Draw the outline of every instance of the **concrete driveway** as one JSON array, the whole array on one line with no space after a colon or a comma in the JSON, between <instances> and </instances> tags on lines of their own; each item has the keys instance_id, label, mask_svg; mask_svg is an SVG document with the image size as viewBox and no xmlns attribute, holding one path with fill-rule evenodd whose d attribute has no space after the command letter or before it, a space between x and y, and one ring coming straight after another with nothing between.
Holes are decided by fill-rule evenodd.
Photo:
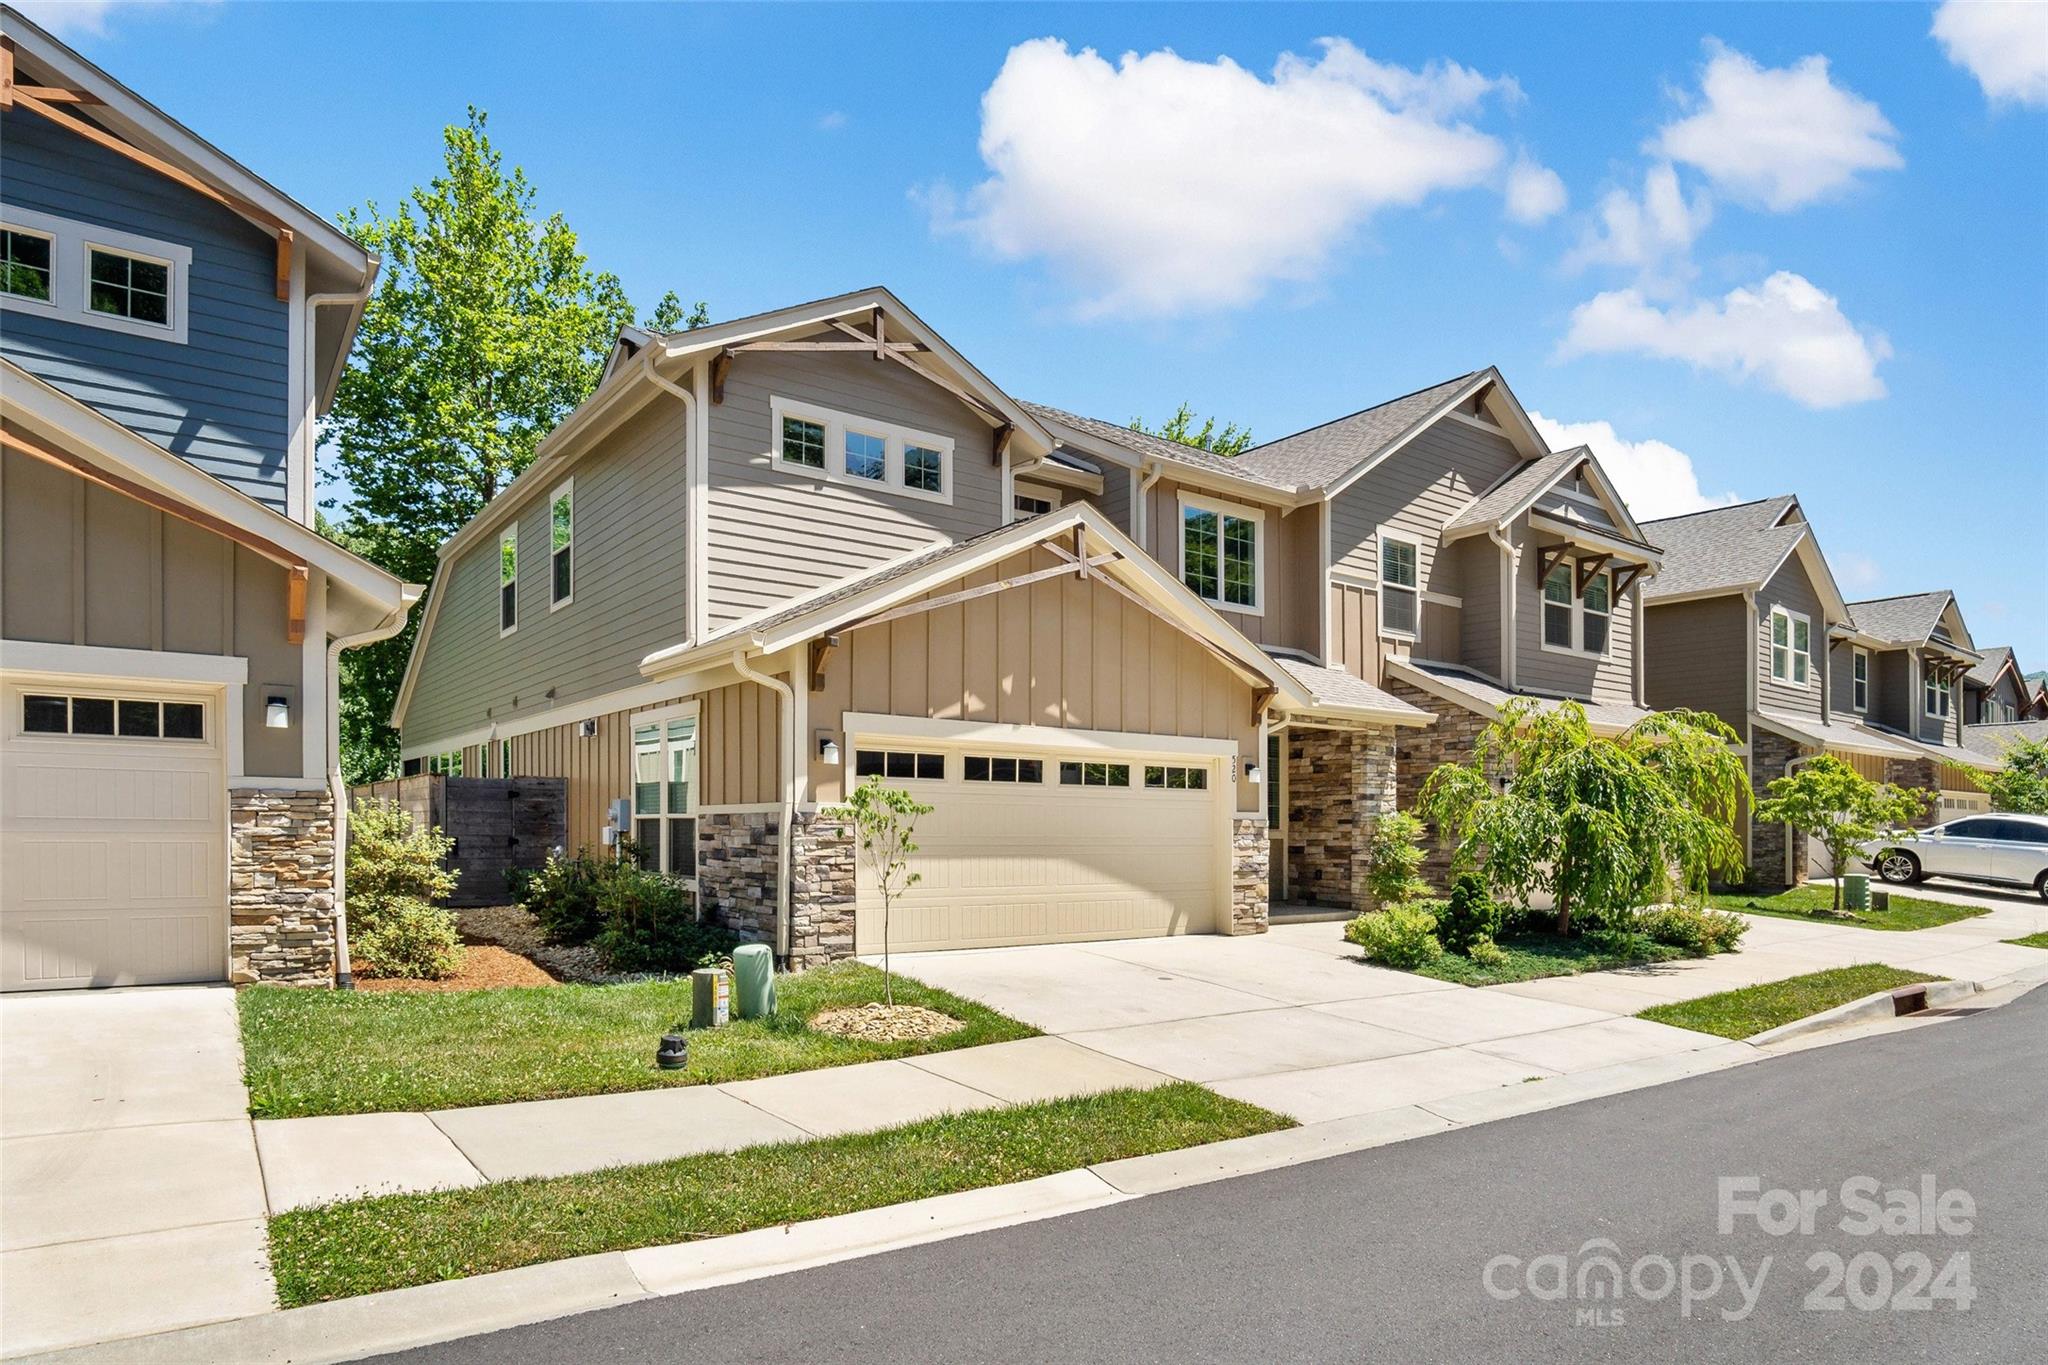
<instances>
[{"instance_id":1,"label":"concrete driveway","mask_svg":"<svg viewBox=\"0 0 2048 1365\"><path fill-rule=\"evenodd\" d=\"M1343 939L1341 923L1283 925L1256 937L1187 936L1081 944L904 955L894 965L906 975L993 1006L1079 1045L1311 1122L1348 1117L1650 1058L1726 1045L1719 1038L1625 1017L1627 1012L1536 998L1500 990L1475 990L1366 964Z\"/></svg>"},{"instance_id":2,"label":"concrete driveway","mask_svg":"<svg viewBox=\"0 0 2048 1365\"><path fill-rule=\"evenodd\" d=\"M234 994L229 989L196 987L10 995L0 999L0 1353L7 1356L264 1312L275 1305L266 1256L264 1189L243 1086Z\"/></svg>"}]
</instances>

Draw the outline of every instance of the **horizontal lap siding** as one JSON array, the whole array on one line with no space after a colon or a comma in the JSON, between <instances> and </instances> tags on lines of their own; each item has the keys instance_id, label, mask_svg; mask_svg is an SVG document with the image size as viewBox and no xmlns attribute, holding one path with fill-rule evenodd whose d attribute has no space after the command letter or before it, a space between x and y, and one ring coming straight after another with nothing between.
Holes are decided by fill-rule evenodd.
<instances>
[{"instance_id":1,"label":"horizontal lap siding","mask_svg":"<svg viewBox=\"0 0 2048 1365\"><path fill-rule=\"evenodd\" d=\"M1747 735L1748 690L1744 670L1751 660L1741 644L1748 632L1748 606L1739 594L1646 608L1644 645L1645 701L1654 709L1684 708L1714 713L1742 734Z\"/></svg>"},{"instance_id":2,"label":"horizontal lap siding","mask_svg":"<svg viewBox=\"0 0 2048 1365\"><path fill-rule=\"evenodd\" d=\"M1460 583L1459 638L1458 653L1446 658L1498 679L1504 675L1502 659L1502 550L1488 538L1475 536L1456 541L1448 552L1456 561L1456 579Z\"/></svg>"},{"instance_id":3,"label":"horizontal lap siding","mask_svg":"<svg viewBox=\"0 0 2048 1365\"><path fill-rule=\"evenodd\" d=\"M283 510L287 502L286 450L289 436L287 304L275 298L275 243L268 233L176 183L19 108L0 113L0 142L6 146L6 177L0 195L8 205L189 247L192 253L185 300L188 340L181 344L14 310L0 314L0 355L259 501ZM58 281L68 295L78 282Z\"/></svg>"},{"instance_id":4,"label":"horizontal lap siding","mask_svg":"<svg viewBox=\"0 0 2048 1365\"><path fill-rule=\"evenodd\" d=\"M1331 503L1331 557L1333 566L1376 583L1378 579L1377 534L1382 527L1418 543L1418 577L1422 588L1454 595L1461 592L1451 560L1440 578L1436 571L1438 541L1443 524L1475 497L1523 462L1509 440L1455 421L1443 419L1336 496Z\"/></svg>"},{"instance_id":5,"label":"horizontal lap siding","mask_svg":"<svg viewBox=\"0 0 2048 1365\"><path fill-rule=\"evenodd\" d=\"M1844 643L1829 647L1827 682L1831 711L1837 716L1851 718L1859 715L1854 706L1854 646ZM1877 686L1875 657L1868 661L1866 704L1874 703Z\"/></svg>"},{"instance_id":6,"label":"horizontal lap siding","mask_svg":"<svg viewBox=\"0 0 2048 1365\"><path fill-rule=\"evenodd\" d=\"M892 362L847 353L759 352L736 356L727 377L723 402L709 407L708 600L713 629L939 541L963 539L1003 524L1001 467L993 462L993 429L947 392ZM951 505L789 473L772 466L771 402L777 396L954 440Z\"/></svg>"},{"instance_id":7,"label":"horizontal lap siding","mask_svg":"<svg viewBox=\"0 0 2048 1365\"><path fill-rule=\"evenodd\" d=\"M515 633L500 639L497 596L499 527L443 568L433 591L448 596L435 611L403 729L411 746L549 706L560 706L640 683L639 662L650 652L686 639L685 411L677 400L656 397L573 467L574 538L572 602L551 612L549 512L557 482L526 493L518 513L519 625Z\"/></svg>"},{"instance_id":8,"label":"horizontal lap siding","mask_svg":"<svg viewBox=\"0 0 2048 1365\"><path fill-rule=\"evenodd\" d=\"M1117 465L1105 463L1102 467L1103 491L1098 495L1092 495L1087 499L1101 509L1112 523L1127 535L1133 534L1133 493L1136 477L1135 471Z\"/></svg>"},{"instance_id":9,"label":"horizontal lap siding","mask_svg":"<svg viewBox=\"0 0 2048 1365\"><path fill-rule=\"evenodd\" d=\"M1515 682L1519 689L1625 704L1634 702L1634 590L1614 601L1608 651L1605 657L1576 653L1567 655L1542 648L1541 586L1537 576L1538 550L1528 534L1525 518L1511 530L1519 549L1516 576L1516 639Z\"/></svg>"},{"instance_id":10,"label":"horizontal lap siding","mask_svg":"<svg viewBox=\"0 0 2048 1365\"><path fill-rule=\"evenodd\" d=\"M824 689L810 694L810 725L844 733L839 717L847 711L931 718L1237 740L1241 756L1256 762L1257 730L1250 720L1250 686L1184 632L1107 588L1066 575L847 633L828 660ZM939 597L1052 565L1054 560L1041 550L1020 555L932 590ZM811 800L830 801L842 796L846 768L818 763L813 756L810 768ZM1256 806L1256 788L1247 788L1239 804Z\"/></svg>"},{"instance_id":11,"label":"horizontal lap siding","mask_svg":"<svg viewBox=\"0 0 2048 1365\"><path fill-rule=\"evenodd\" d=\"M1911 694L1913 686L1908 652L1903 650L1888 650L1872 654L1874 696L1871 703L1870 717L1881 724L1904 731L1911 725L1921 708L1921 698Z\"/></svg>"},{"instance_id":12,"label":"horizontal lap siding","mask_svg":"<svg viewBox=\"0 0 2048 1365\"><path fill-rule=\"evenodd\" d=\"M1239 496L1214 494L1162 478L1145 494L1146 524L1142 545L1170 574L1179 575L1182 567L1182 495L1227 508L1234 505L1262 512L1265 541L1262 551L1262 612L1257 615L1217 608L1219 615L1247 638L1262 645L1292 648L1320 656L1322 650L1319 593L1321 520L1314 504L1284 514L1278 506L1259 503Z\"/></svg>"},{"instance_id":13,"label":"horizontal lap siding","mask_svg":"<svg viewBox=\"0 0 2048 1365\"><path fill-rule=\"evenodd\" d=\"M1757 671L1759 705L1817 719L1822 716L1822 677L1828 661L1825 656L1826 624L1819 595L1800 558L1794 554L1758 592L1758 633L1753 661ZM1806 688L1775 681L1770 670L1772 645L1770 613L1774 605L1804 615L1809 621L1813 651L1811 666L1815 674Z\"/></svg>"}]
</instances>

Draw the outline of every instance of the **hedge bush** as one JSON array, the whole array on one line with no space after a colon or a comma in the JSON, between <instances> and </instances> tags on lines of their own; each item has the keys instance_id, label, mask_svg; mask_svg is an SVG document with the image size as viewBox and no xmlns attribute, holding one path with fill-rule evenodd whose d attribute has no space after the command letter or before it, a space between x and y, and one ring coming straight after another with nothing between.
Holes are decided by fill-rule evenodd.
<instances>
[{"instance_id":1,"label":"hedge bush","mask_svg":"<svg viewBox=\"0 0 2048 1365\"><path fill-rule=\"evenodd\" d=\"M595 853L585 849L570 857L551 855L542 868L527 877L519 901L533 915L548 942L571 947L591 942L606 927L599 903L603 888L628 865L608 852Z\"/></svg>"},{"instance_id":2,"label":"hedge bush","mask_svg":"<svg viewBox=\"0 0 2048 1365\"><path fill-rule=\"evenodd\" d=\"M1734 951L1749 927L1748 923L1736 915L1717 910L1685 905L1662 905L1640 911L1636 917L1636 928L1656 942L1703 954L1712 954Z\"/></svg>"},{"instance_id":3,"label":"hedge bush","mask_svg":"<svg viewBox=\"0 0 2048 1365\"><path fill-rule=\"evenodd\" d=\"M459 875L441 865L454 845L439 829L418 824L405 809L384 800L358 800L351 813L347 859L347 903L352 963L367 975L438 980L458 970L462 953L454 914L436 903L454 891Z\"/></svg>"},{"instance_id":4,"label":"hedge bush","mask_svg":"<svg viewBox=\"0 0 2048 1365\"><path fill-rule=\"evenodd\" d=\"M1470 873L1456 878L1451 895L1438 916L1437 933L1444 950L1467 956L1472 945L1482 940L1490 942L1500 935L1504 918L1503 908L1489 896L1479 878Z\"/></svg>"},{"instance_id":5,"label":"hedge bush","mask_svg":"<svg viewBox=\"0 0 2048 1365\"><path fill-rule=\"evenodd\" d=\"M596 905L603 924L593 942L608 969L617 972L682 972L713 965L730 956L740 940L722 928L696 921L694 897L686 886L660 874L622 863L601 882Z\"/></svg>"},{"instance_id":6,"label":"hedge bush","mask_svg":"<svg viewBox=\"0 0 2048 1365\"><path fill-rule=\"evenodd\" d=\"M1441 902L1421 902L1413 904L1398 904L1360 916L1347 923L1345 938L1360 947L1365 959L1403 970L1422 966L1440 956L1443 950L1434 933L1438 922L1434 910Z\"/></svg>"}]
</instances>

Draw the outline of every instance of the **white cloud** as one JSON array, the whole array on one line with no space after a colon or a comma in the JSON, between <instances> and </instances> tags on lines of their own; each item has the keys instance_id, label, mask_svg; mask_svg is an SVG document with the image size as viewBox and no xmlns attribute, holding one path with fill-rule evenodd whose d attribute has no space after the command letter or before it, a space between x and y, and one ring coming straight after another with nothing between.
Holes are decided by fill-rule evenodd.
<instances>
[{"instance_id":1,"label":"white cloud","mask_svg":"<svg viewBox=\"0 0 2048 1365\"><path fill-rule=\"evenodd\" d=\"M1882 397L1886 390L1875 370L1892 351L1882 334L1858 330L1842 312L1837 300L1797 274L1779 270L1754 287L1736 288L1723 299L1661 308L1634 288L1603 293L1576 308L1558 354L1634 353L1686 361L1695 367L1757 381L1811 408L1828 408Z\"/></svg>"},{"instance_id":2,"label":"white cloud","mask_svg":"<svg viewBox=\"0 0 2048 1365\"><path fill-rule=\"evenodd\" d=\"M1992 102L2009 101L2027 105L2048 105L2048 8L2036 3L1982 3L1977 0L1947 0L1935 14L1931 33L1941 43L1951 62L1970 71Z\"/></svg>"},{"instance_id":3,"label":"white cloud","mask_svg":"<svg viewBox=\"0 0 2048 1365\"><path fill-rule=\"evenodd\" d=\"M1709 496L1702 491L1692 459L1685 453L1656 438L1633 441L1622 438L1608 421L1560 422L1531 410L1529 418L1552 449L1563 450L1582 445L1588 446L1615 484L1631 512L1638 520L1650 520L1733 504L1739 498L1731 492Z\"/></svg>"},{"instance_id":4,"label":"white cloud","mask_svg":"<svg viewBox=\"0 0 2048 1365\"><path fill-rule=\"evenodd\" d=\"M1826 57L1813 54L1783 68L1764 68L1746 55L1711 42L1698 98L1689 101L1690 114L1661 128L1645 150L1703 171L1717 188L1738 200L1782 213L1847 190L1860 172L1899 169L1904 163L1895 146L1898 134L1876 104L1833 82Z\"/></svg>"},{"instance_id":5,"label":"white cloud","mask_svg":"<svg viewBox=\"0 0 2048 1365\"><path fill-rule=\"evenodd\" d=\"M1524 225L1539 224L1563 210L1567 203L1567 191L1561 178L1553 170L1521 156L1509 170L1504 191L1507 215L1514 221Z\"/></svg>"},{"instance_id":6,"label":"white cloud","mask_svg":"<svg viewBox=\"0 0 2048 1365\"><path fill-rule=\"evenodd\" d=\"M815 122L815 127L821 132L834 132L842 129L848 124L848 115L842 110L833 110L820 115Z\"/></svg>"},{"instance_id":7,"label":"white cloud","mask_svg":"<svg viewBox=\"0 0 2048 1365\"><path fill-rule=\"evenodd\" d=\"M59 37L104 36L108 30L108 20L117 14L146 10L161 11L169 7L170 0L12 0L14 7L35 23ZM187 10L217 4L220 0L187 0L182 7Z\"/></svg>"},{"instance_id":8,"label":"white cloud","mask_svg":"<svg viewBox=\"0 0 2048 1365\"><path fill-rule=\"evenodd\" d=\"M1712 204L1703 192L1686 199L1673 166L1661 162L1646 171L1641 197L1619 188L1609 191L1600 202L1597 225L1589 227L1578 246L1565 257L1566 269L1578 269L1590 264L1623 266L1650 276L1691 273L1688 257L1692 244L1712 219Z\"/></svg>"},{"instance_id":9,"label":"white cloud","mask_svg":"<svg viewBox=\"0 0 2048 1365\"><path fill-rule=\"evenodd\" d=\"M1442 61L1415 70L1379 63L1342 39L1322 39L1318 58L1282 56L1268 81L1228 60L1190 61L1168 51L1124 55L1114 66L1091 49L1072 53L1060 39L1044 38L1014 46L983 98L980 152L992 175L960 200L941 187L924 194L938 228L966 232L1002 259L1039 259L1082 292L1088 313L1164 316L1245 305L1277 283L1313 281L1346 238L1382 209L1420 204L1439 192L1496 182L1504 151L1499 141L1461 120L1490 99L1519 99L1515 85Z\"/></svg>"},{"instance_id":10,"label":"white cloud","mask_svg":"<svg viewBox=\"0 0 2048 1365\"><path fill-rule=\"evenodd\" d=\"M1828 562L1841 588L1850 593L1866 592L1877 587L1883 579L1882 567L1872 557L1853 550L1829 552Z\"/></svg>"}]
</instances>

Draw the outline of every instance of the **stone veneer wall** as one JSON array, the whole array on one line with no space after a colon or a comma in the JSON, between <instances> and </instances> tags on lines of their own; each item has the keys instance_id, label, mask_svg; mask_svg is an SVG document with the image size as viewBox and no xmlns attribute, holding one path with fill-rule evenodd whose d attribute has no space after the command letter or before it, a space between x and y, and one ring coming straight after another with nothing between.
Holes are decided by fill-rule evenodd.
<instances>
[{"instance_id":1,"label":"stone veneer wall","mask_svg":"<svg viewBox=\"0 0 2048 1365\"><path fill-rule=\"evenodd\" d=\"M723 926L746 939L773 943L776 929L779 844L777 812L715 812L698 816L698 894L703 918Z\"/></svg>"},{"instance_id":2,"label":"stone veneer wall","mask_svg":"<svg viewBox=\"0 0 2048 1365\"><path fill-rule=\"evenodd\" d=\"M1805 835L1789 832L1784 825L1752 820L1750 839L1750 879L1758 886L1785 885L1785 863L1788 832L1793 842L1793 886L1808 879L1809 854ZM1791 740L1760 727L1752 727L1751 760L1751 780L1756 799L1766 795L1769 782L1784 776L1792 761L1810 752Z\"/></svg>"},{"instance_id":3,"label":"stone veneer wall","mask_svg":"<svg viewBox=\"0 0 2048 1365\"><path fill-rule=\"evenodd\" d=\"M1377 818L1396 807L1396 747L1391 730L1324 729L1295 726L1286 731L1287 866L1289 895L1313 904L1360 911L1371 908L1364 882L1366 844Z\"/></svg>"},{"instance_id":4,"label":"stone veneer wall","mask_svg":"<svg viewBox=\"0 0 2048 1365\"><path fill-rule=\"evenodd\" d=\"M1235 814L1232 818L1232 888L1231 917L1226 931L1233 935L1265 933L1269 927L1270 843L1264 814Z\"/></svg>"},{"instance_id":5,"label":"stone veneer wall","mask_svg":"<svg viewBox=\"0 0 2048 1365\"><path fill-rule=\"evenodd\" d=\"M1390 677L1383 683L1386 691L1438 717L1434 725L1408 731L1402 737L1397 786L1399 810L1412 810L1429 775L1443 763L1464 763L1472 757L1478 736L1490 722L1489 718L1430 694L1400 678ZM1426 856L1420 873L1425 879L1441 887L1446 884L1453 855L1438 842L1433 826L1425 834Z\"/></svg>"},{"instance_id":6,"label":"stone veneer wall","mask_svg":"<svg viewBox=\"0 0 2048 1365\"><path fill-rule=\"evenodd\" d=\"M1944 818L1937 796L1941 788L1936 763L1931 759L1886 759L1884 781L1892 785L1921 790L1932 794L1935 798L1928 801L1926 810L1917 823L1921 828L1938 822Z\"/></svg>"},{"instance_id":7,"label":"stone veneer wall","mask_svg":"<svg viewBox=\"0 0 2048 1365\"><path fill-rule=\"evenodd\" d=\"M855 843L852 823L842 810L831 808L797 815L792 853L792 927L790 967L799 969L851 957L855 950Z\"/></svg>"},{"instance_id":8,"label":"stone veneer wall","mask_svg":"<svg viewBox=\"0 0 2048 1365\"><path fill-rule=\"evenodd\" d=\"M230 877L230 980L237 985L259 982L311 986L333 986L336 966L334 875L335 843L334 810L329 792L237 787L229 791Z\"/></svg>"}]
</instances>

